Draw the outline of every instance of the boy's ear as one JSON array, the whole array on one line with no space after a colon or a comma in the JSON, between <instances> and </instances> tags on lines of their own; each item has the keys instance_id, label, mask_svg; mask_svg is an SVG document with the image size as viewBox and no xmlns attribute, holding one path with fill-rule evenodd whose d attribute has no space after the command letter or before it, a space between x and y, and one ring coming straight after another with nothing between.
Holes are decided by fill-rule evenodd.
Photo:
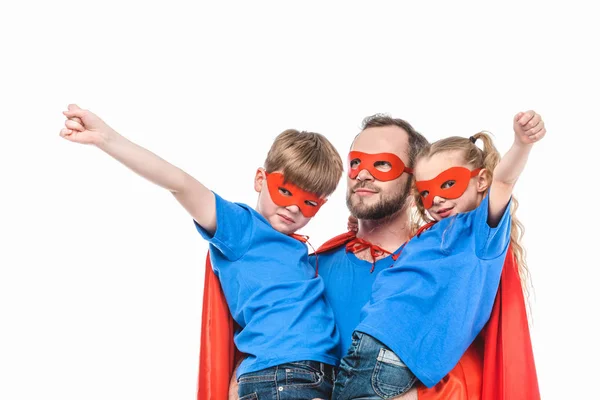
<instances>
[{"instance_id":1,"label":"boy's ear","mask_svg":"<svg viewBox=\"0 0 600 400\"><path fill-rule=\"evenodd\" d=\"M260 193L262 190L263 186L266 182L266 179L265 172L264 168L258 168L256 172L255 178L254 181L254 188L256 192Z\"/></svg>"},{"instance_id":2,"label":"boy's ear","mask_svg":"<svg viewBox=\"0 0 600 400\"><path fill-rule=\"evenodd\" d=\"M483 169L478 173L477 180L477 190L479 193L484 192L489 188L491 183L491 179L490 175L487 170L488 169Z\"/></svg>"}]
</instances>

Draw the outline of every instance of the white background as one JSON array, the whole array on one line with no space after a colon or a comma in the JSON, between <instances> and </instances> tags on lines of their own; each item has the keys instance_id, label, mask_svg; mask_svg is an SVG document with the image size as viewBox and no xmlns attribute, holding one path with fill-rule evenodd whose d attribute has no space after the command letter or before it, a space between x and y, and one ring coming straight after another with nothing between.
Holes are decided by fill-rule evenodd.
<instances>
[{"instance_id":1,"label":"white background","mask_svg":"<svg viewBox=\"0 0 600 400\"><path fill-rule=\"evenodd\" d=\"M599 78L597 13L575 1L561 7L543 2L503 2L499 5L449 2L414 5L372 1L359 5L347 2L196 2L66 1L2 3L0 10L0 117L1 121L0 164L0 399L195 399L205 247L186 213L167 192L143 180L95 148L73 144L58 137L64 119L61 113L71 101L95 112L121 133L179 166L228 199L255 204L252 180L276 134L291 127L325 133L344 157L363 117L381 111L406 119L431 140L450 135L467 136L484 129L493 132L502 153L512 144L512 115L533 108L545 119L549 133L536 147L516 189L534 287L532 336L543 399L600 398L594 384L598 381L598 322L595 248L597 244L598 205L591 190L597 191L597 121ZM304 230L314 246L345 229L345 180L316 218Z\"/></svg>"}]
</instances>

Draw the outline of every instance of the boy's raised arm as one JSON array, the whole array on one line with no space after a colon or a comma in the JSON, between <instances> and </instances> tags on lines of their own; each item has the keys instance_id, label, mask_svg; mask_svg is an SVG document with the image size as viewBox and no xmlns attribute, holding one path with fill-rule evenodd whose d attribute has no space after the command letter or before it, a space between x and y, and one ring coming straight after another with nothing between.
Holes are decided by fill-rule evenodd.
<instances>
[{"instance_id":1,"label":"boy's raised arm","mask_svg":"<svg viewBox=\"0 0 600 400\"><path fill-rule=\"evenodd\" d=\"M83 144L93 144L141 176L170 191L180 203L190 214L198 224L211 234L216 231L216 215L215 196L211 191L194 178L182 170L169 163L153 153L130 141L115 131L96 115L73 104L63 113L68 119L65 123L66 128L61 129L60 136L70 141Z\"/></svg>"}]
</instances>

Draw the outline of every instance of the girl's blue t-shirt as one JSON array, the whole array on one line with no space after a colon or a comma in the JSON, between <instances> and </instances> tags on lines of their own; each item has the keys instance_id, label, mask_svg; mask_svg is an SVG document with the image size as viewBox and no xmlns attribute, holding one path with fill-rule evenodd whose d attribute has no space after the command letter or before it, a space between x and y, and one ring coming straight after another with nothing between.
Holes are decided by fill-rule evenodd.
<instances>
[{"instance_id":1,"label":"girl's blue t-shirt","mask_svg":"<svg viewBox=\"0 0 600 400\"><path fill-rule=\"evenodd\" d=\"M239 326L234 336L234 341L238 349L248 355L238 368L237 376L282 364L296 361L309 360L335 365L339 362L336 352L339 340L332 311L325 300L323 280L315 274L315 270L308 261L308 250L305 244L276 230L258 213L247 205L229 202L215 194L217 227L213 236L209 234L195 222L198 232L210 243L209 250L213 270L219 279L232 316Z\"/></svg>"},{"instance_id":2,"label":"girl's blue t-shirt","mask_svg":"<svg viewBox=\"0 0 600 400\"><path fill-rule=\"evenodd\" d=\"M382 271L375 280L370 301L361 311L361 321L356 330L371 335L393 350L422 383L429 387L434 386L454 367L488 320L492 309L510 240L511 219L508 204L499 224L492 229L487 223L489 200L488 194L475 210L441 220L428 230L408 242L393 268Z\"/></svg>"}]
</instances>

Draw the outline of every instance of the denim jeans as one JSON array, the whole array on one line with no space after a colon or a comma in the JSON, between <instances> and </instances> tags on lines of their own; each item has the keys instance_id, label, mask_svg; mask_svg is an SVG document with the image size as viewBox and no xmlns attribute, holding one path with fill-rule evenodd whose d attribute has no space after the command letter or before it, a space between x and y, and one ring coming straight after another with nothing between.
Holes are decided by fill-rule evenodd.
<instances>
[{"instance_id":1,"label":"denim jeans","mask_svg":"<svg viewBox=\"0 0 600 400\"><path fill-rule=\"evenodd\" d=\"M297 361L241 375L238 379L238 390L239 400L310 400L314 398L330 399L335 375L335 367L315 361Z\"/></svg>"},{"instance_id":2,"label":"denim jeans","mask_svg":"<svg viewBox=\"0 0 600 400\"><path fill-rule=\"evenodd\" d=\"M332 400L361 399L366 400L389 399L407 392L415 384L416 378L395 353L382 343L367 334L355 331L352 336L352 343L347 354L342 360L334 386Z\"/></svg>"}]
</instances>

